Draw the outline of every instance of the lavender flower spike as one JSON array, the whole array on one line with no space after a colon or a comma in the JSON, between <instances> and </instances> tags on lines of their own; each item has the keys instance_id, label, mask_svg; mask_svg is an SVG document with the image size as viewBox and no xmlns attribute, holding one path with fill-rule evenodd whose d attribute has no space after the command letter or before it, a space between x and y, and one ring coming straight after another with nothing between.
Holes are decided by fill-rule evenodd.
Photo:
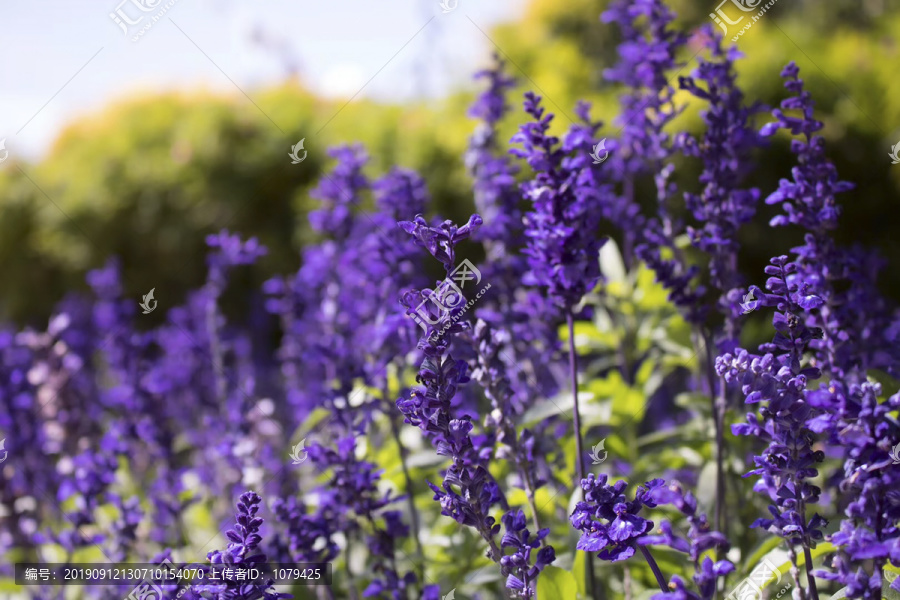
<instances>
[{"instance_id":1,"label":"lavender flower spike","mask_svg":"<svg viewBox=\"0 0 900 600\"><path fill-rule=\"evenodd\" d=\"M553 115L545 113L540 97L529 91L525 96L524 109L534 120L522 126L511 142L523 145L509 152L526 160L535 173L535 177L522 185L522 193L533 202L533 210L525 215L529 272L524 276L525 283L542 287L566 319L569 337L569 371L573 401L573 423L576 445L575 469L578 479L585 479L585 455L578 397L577 366L574 337L574 309L584 296L600 280L599 251L605 240L596 235L602 212L596 206L611 196L606 186L599 184L588 153L592 135L600 126L590 121L587 104L578 105L578 113L585 124L573 126L562 145L559 139L548 134ZM589 556L586 572L590 595L594 594L595 586L592 563ZM567 155L574 150L574 156Z\"/></svg>"},{"instance_id":2,"label":"lavender flower spike","mask_svg":"<svg viewBox=\"0 0 900 600\"><path fill-rule=\"evenodd\" d=\"M211 563L246 567L265 562L267 557L258 548L263 539L259 532L264 519L257 516L262 499L254 492L250 491L241 495L237 504L236 525L225 533L230 542L225 551L216 550L209 553L208 558ZM272 587L272 581L263 584L230 582L220 584L199 586L200 591L210 592L215 600L278 600L292 597L291 595L275 592Z\"/></svg>"},{"instance_id":3,"label":"lavender flower spike","mask_svg":"<svg viewBox=\"0 0 900 600\"><path fill-rule=\"evenodd\" d=\"M397 405L407 423L418 426L440 455L452 458L452 463L446 472L442 486L428 482L435 494L434 499L440 502L443 515L452 517L459 523L472 527L489 543L491 559L499 563L502 552L493 539L501 528L488 513L501 499L499 487L490 475L485 462L476 451L470 434L474 427L469 415L455 415L451 403L459 386L469 381L466 362L452 358L450 351L453 337L468 328L468 320L453 321L453 316L463 308L458 305L455 309L439 312L418 343L425 356L417 375L418 386L405 397L398 400ZM412 222L399 222L398 226L414 237L416 243L425 248L443 264L447 273L452 271L455 260L455 246L470 235L482 222L480 215L473 215L465 226L459 227L447 220L437 227L431 227L420 215ZM423 299L430 297L429 292L417 291L405 294L402 301L411 316ZM446 329L446 335L435 337L432 333Z\"/></svg>"},{"instance_id":4,"label":"lavender flower spike","mask_svg":"<svg viewBox=\"0 0 900 600\"><path fill-rule=\"evenodd\" d=\"M813 449L813 436L809 425L817 413L809 403L807 384L822 375L818 368L803 365L804 353L812 340L822 338L822 329L808 326L806 312L821 306L822 299L811 293L809 283L797 278L798 266L784 255L772 259L765 272L770 275L766 294L754 286L750 288L764 305L777 307L773 322L776 332L773 341L759 348L767 354L754 356L742 349L720 356L716 362L717 373L729 383L739 383L748 404L760 404L759 414L749 413L746 424L734 424L731 429L735 435L752 435L765 442L768 447L754 459L757 468L746 474L761 476L754 489L767 495L771 501L769 508L772 518L759 519L753 524L781 537L786 541L794 564L794 576L799 587L794 547L799 545L805 553L810 594L816 600L817 592L811 570L811 550L823 537L822 528L827 522L817 515L807 519L806 507L819 501L820 488L808 482L819 473L815 466L825 458L823 452Z\"/></svg>"}]
</instances>

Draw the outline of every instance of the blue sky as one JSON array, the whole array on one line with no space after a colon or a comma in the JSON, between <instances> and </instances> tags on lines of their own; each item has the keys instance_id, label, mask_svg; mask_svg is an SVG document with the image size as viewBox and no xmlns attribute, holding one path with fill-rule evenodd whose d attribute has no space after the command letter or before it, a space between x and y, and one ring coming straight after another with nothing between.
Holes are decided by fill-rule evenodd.
<instances>
[{"instance_id":1,"label":"blue sky","mask_svg":"<svg viewBox=\"0 0 900 600\"><path fill-rule=\"evenodd\" d=\"M230 79L252 96L254 89L280 81L294 68L304 83L324 95L348 99L374 77L361 94L373 98L403 100L419 95L438 96L467 79L493 48L473 23L484 29L520 15L526 0L456 0L457 7L444 14L438 0L334 0L322 2L291 0L124 0L55 0L22 2L0 2L0 33L5 57L0 63L0 136L10 153L35 160L45 152L65 123L122 97L174 88L215 90L239 95ZM126 35L109 15L117 10L135 23ZM167 11L135 43L131 38L162 10Z\"/></svg>"}]
</instances>

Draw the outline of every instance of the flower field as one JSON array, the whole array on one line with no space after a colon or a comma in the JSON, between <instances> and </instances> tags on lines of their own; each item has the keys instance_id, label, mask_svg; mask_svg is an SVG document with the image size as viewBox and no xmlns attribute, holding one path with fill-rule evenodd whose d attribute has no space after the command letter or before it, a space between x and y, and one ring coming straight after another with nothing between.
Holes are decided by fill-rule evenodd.
<instances>
[{"instance_id":1,"label":"flower field","mask_svg":"<svg viewBox=\"0 0 900 600\"><path fill-rule=\"evenodd\" d=\"M891 598L900 593L900 390L900 311L878 286L878 273L897 261L835 234L851 182L842 180L828 153L814 101L795 62L770 75L784 89L780 106L766 106L743 91L734 65L743 58L713 23L684 32L663 0L616 0L601 17L618 41L618 61L602 75L620 93L617 113L603 116L586 102L559 108L539 89L513 97L522 75L501 55L475 78L481 90L469 113L475 122L463 161L477 212L459 223L437 214L425 178L401 165L376 173L362 144L336 146L311 196L310 230L299 270L269 279L258 290L239 287L269 250L256 238L226 230L207 237L206 280L181 306L167 305L159 288L138 300L123 293L129 273L114 256L87 276L91 294L70 294L40 328L0 326L0 597L158 600L361 599L711 600L715 598ZM40 578L22 582L15 564L162 564L196 565L200 579L65 586ZM766 235L792 247L749 278L741 268L748 226L761 223ZM789 140L794 164L785 164L777 188L761 189L754 158L777 139ZM301 565L293 578L211 579L216 567L240 570L266 564ZM679 117L690 108L703 119L700 133L681 129ZM512 118L520 124L512 139L500 135L501 121ZM162 326L149 326L145 316L158 308L166 314ZM236 308L223 300L237 288L244 299Z\"/></svg>"}]
</instances>

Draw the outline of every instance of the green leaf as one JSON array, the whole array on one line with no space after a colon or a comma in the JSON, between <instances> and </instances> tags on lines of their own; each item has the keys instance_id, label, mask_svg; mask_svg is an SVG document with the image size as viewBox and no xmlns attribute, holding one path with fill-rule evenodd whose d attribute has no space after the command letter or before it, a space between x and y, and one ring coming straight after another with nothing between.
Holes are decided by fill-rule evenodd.
<instances>
[{"instance_id":1,"label":"green leaf","mask_svg":"<svg viewBox=\"0 0 900 600\"><path fill-rule=\"evenodd\" d=\"M445 462L446 458L435 453L435 451L429 449L413 452L407 459L407 465L411 468L432 468Z\"/></svg>"},{"instance_id":2,"label":"green leaf","mask_svg":"<svg viewBox=\"0 0 900 600\"><path fill-rule=\"evenodd\" d=\"M571 391L556 395L555 397L543 400L537 402L530 408L518 419L518 423L526 426L543 421L553 416L559 415L571 410L573 406ZM582 391L579 395L579 401L583 397L587 398L590 396L584 396Z\"/></svg>"},{"instance_id":3,"label":"green leaf","mask_svg":"<svg viewBox=\"0 0 900 600\"><path fill-rule=\"evenodd\" d=\"M327 419L331 418L332 414L328 409L321 407L316 407L310 414L301 425L295 433L294 437L298 438L302 437L304 438L315 430L318 425ZM301 431L304 433L299 433Z\"/></svg>"},{"instance_id":4,"label":"green leaf","mask_svg":"<svg viewBox=\"0 0 900 600\"><path fill-rule=\"evenodd\" d=\"M714 461L707 461L705 465L701 468L698 478L697 488L695 493L698 500L702 505L711 505L715 504L716 485L716 472L717 466Z\"/></svg>"},{"instance_id":5,"label":"green leaf","mask_svg":"<svg viewBox=\"0 0 900 600\"><path fill-rule=\"evenodd\" d=\"M601 270L607 281L626 282L627 272L622 257L617 246L613 240L608 240L601 248L599 254L599 259Z\"/></svg>"},{"instance_id":6,"label":"green leaf","mask_svg":"<svg viewBox=\"0 0 900 600\"><path fill-rule=\"evenodd\" d=\"M580 551L576 551L576 554L573 569L573 573L578 590L579 596L586 596L586 559L587 553Z\"/></svg>"},{"instance_id":7,"label":"green leaf","mask_svg":"<svg viewBox=\"0 0 900 600\"><path fill-rule=\"evenodd\" d=\"M605 378L592 380L584 387L598 399L603 400L612 400L612 418L609 424L614 424L634 422L639 423L643 418L646 407L645 397L641 392L629 386L623 379L619 371L613 370Z\"/></svg>"},{"instance_id":8,"label":"green leaf","mask_svg":"<svg viewBox=\"0 0 900 600\"><path fill-rule=\"evenodd\" d=\"M790 571L791 563L787 551L779 547L769 552L759 564L754 567L748 576L748 578L756 582L760 581L763 574L769 573L773 574L762 583L762 587L767 587L775 582L780 582L783 577ZM774 567L777 573L773 572L772 567Z\"/></svg>"},{"instance_id":9,"label":"green leaf","mask_svg":"<svg viewBox=\"0 0 900 600\"><path fill-rule=\"evenodd\" d=\"M749 572L747 570L756 565L771 552L779 547L782 542L781 538L770 536L764 539L755 550L751 552L749 556L743 562L742 568L740 572L745 575Z\"/></svg>"},{"instance_id":10,"label":"green leaf","mask_svg":"<svg viewBox=\"0 0 900 600\"><path fill-rule=\"evenodd\" d=\"M679 444L693 443L697 440L706 440L701 436L706 434L703 424L697 420L692 420L672 428L668 429L650 432L637 438L636 442L638 450L646 450L660 445L663 449L670 448L674 445Z\"/></svg>"},{"instance_id":11,"label":"green leaf","mask_svg":"<svg viewBox=\"0 0 900 600\"><path fill-rule=\"evenodd\" d=\"M762 574L772 572L772 566L776 569L778 573L771 576L763 583L763 587L767 587L777 581L781 581L782 578L789 573L791 567L791 563L787 552L779 545L767 553L754 567L748 576L755 581L759 581ZM821 556L835 551L834 545L828 542L820 542L810 553L812 558L815 559ZM798 566L805 566L805 557L801 554L798 558Z\"/></svg>"},{"instance_id":12,"label":"green leaf","mask_svg":"<svg viewBox=\"0 0 900 600\"><path fill-rule=\"evenodd\" d=\"M664 287L656 281L656 277L654 272L642 264L638 270L636 288L635 292L632 298L640 309L644 312L650 313L663 310L671 307L668 301L668 293Z\"/></svg>"},{"instance_id":13,"label":"green leaf","mask_svg":"<svg viewBox=\"0 0 900 600\"><path fill-rule=\"evenodd\" d=\"M548 566L543 570L538 578L537 589L537 600L574 599L577 597L578 586L574 574L556 567Z\"/></svg>"}]
</instances>

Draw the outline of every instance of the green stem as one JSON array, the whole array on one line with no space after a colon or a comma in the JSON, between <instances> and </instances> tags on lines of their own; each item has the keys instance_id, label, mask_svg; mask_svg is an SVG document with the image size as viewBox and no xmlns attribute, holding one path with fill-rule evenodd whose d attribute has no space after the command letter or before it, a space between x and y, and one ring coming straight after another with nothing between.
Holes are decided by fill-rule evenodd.
<instances>
[{"instance_id":1,"label":"green stem","mask_svg":"<svg viewBox=\"0 0 900 600\"><path fill-rule=\"evenodd\" d=\"M707 362L706 370L714 422L716 453L715 510L714 521L716 530L727 536L725 529L725 488L724 455L725 451L724 432L725 403L724 392L724 382L719 381L719 393L717 393L716 384L717 379L714 368L714 359L712 353L712 341L711 336L704 332L702 337L705 345L706 362Z\"/></svg>"},{"instance_id":2,"label":"green stem","mask_svg":"<svg viewBox=\"0 0 900 600\"><path fill-rule=\"evenodd\" d=\"M395 415L394 411L389 411L389 418L393 437L398 447L402 469L404 475L406 486L407 501L410 513L411 527L411 532L414 539L418 558L416 569L420 584L424 586L424 552L420 538L420 524L419 515L415 503L415 492L413 484L413 480L407 463L408 451L402 443L400 437L400 428ZM388 397L388 392L384 391L385 401Z\"/></svg>"},{"instance_id":3,"label":"green stem","mask_svg":"<svg viewBox=\"0 0 900 600\"><path fill-rule=\"evenodd\" d=\"M578 484L581 488L580 482L585 478L585 462L578 395L578 382L577 357L575 345L574 319L570 309L566 314L569 342L569 355L571 386L573 397L573 420L576 448L576 468ZM585 567L587 591L590 598L597 598L596 594L597 586L594 571L593 555L587 551ZM582 487L582 497L584 500L584 491Z\"/></svg>"},{"instance_id":4,"label":"green stem","mask_svg":"<svg viewBox=\"0 0 900 600\"><path fill-rule=\"evenodd\" d=\"M645 546L637 545L655 576L658 584L662 592L665 593L669 592L668 584L655 560Z\"/></svg>"}]
</instances>

